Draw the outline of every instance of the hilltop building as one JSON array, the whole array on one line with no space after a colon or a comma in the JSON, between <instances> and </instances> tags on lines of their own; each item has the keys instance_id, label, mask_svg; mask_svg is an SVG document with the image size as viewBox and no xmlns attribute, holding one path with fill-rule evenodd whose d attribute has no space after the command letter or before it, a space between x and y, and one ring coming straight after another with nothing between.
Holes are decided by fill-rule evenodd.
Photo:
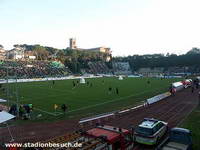
<instances>
[{"instance_id":1,"label":"hilltop building","mask_svg":"<svg viewBox=\"0 0 200 150\"><path fill-rule=\"evenodd\" d=\"M33 60L36 59L35 53L33 51L27 50L24 52L24 58L27 59Z\"/></svg>"},{"instance_id":2,"label":"hilltop building","mask_svg":"<svg viewBox=\"0 0 200 150\"><path fill-rule=\"evenodd\" d=\"M24 58L24 54L25 48L18 46L17 46L11 50L8 51L6 55L8 56L5 56L9 59L23 59Z\"/></svg>"},{"instance_id":3,"label":"hilltop building","mask_svg":"<svg viewBox=\"0 0 200 150\"><path fill-rule=\"evenodd\" d=\"M6 58L6 52L3 47L4 46L0 46L0 60L2 60Z\"/></svg>"},{"instance_id":4,"label":"hilltop building","mask_svg":"<svg viewBox=\"0 0 200 150\"><path fill-rule=\"evenodd\" d=\"M74 38L70 38L69 41L70 44L69 45L70 47L69 48L73 50L89 51L92 52L98 52L107 54L106 61L110 61L112 56L110 48L106 47L102 47L90 48L87 49L83 48L78 48L76 44L76 39Z\"/></svg>"}]
</instances>

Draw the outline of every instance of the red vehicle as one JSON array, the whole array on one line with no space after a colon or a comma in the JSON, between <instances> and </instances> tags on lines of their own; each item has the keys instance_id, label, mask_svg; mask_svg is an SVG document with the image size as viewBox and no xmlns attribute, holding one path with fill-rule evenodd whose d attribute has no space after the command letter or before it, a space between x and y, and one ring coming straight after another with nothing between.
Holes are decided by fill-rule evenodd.
<instances>
[{"instance_id":1,"label":"red vehicle","mask_svg":"<svg viewBox=\"0 0 200 150\"><path fill-rule=\"evenodd\" d=\"M98 138L102 138L105 143L106 143L104 147L102 147L101 148L102 150L104 149L115 150L122 149L120 150L125 150L132 149L133 147L132 133L128 130L120 128L118 128L111 126L104 125L100 125L95 128L89 130L84 133L84 136L90 138L94 138L94 139ZM97 147L93 149L100 149ZM100 145L102 146L102 144Z\"/></svg>"},{"instance_id":2,"label":"red vehicle","mask_svg":"<svg viewBox=\"0 0 200 150\"><path fill-rule=\"evenodd\" d=\"M80 130L70 134L66 134L66 135L53 138L49 140L46 140L40 143L59 143L63 144L68 142L72 144L72 145L77 143L82 145L79 147L70 147L70 150L129 150L133 149L133 140L132 131L131 131L124 129L111 126L103 125L97 125L96 127L85 131L86 130ZM60 150L63 148L68 148L66 147L57 147L55 148L48 148L48 150L53 150L57 149Z\"/></svg>"},{"instance_id":3,"label":"red vehicle","mask_svg":"<svg viewBox=\"0 0 200 150\"><path fill-rule=\"evenodd\" d=\"M185 79L187 80L183 80L182 82L184 86L184 88L187 88L192 86L192 79Z\"/></svg>"}]
</instances>

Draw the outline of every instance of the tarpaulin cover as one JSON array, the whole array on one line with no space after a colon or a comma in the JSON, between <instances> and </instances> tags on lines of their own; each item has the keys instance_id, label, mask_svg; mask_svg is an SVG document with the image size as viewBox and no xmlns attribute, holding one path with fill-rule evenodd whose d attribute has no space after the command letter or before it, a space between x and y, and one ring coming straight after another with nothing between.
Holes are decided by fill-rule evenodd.
<instances>
[{"instance_id":1,"label":"tarpaulin cover","mask_svg":"<svg viewBox=\"0 0 200 150\"><path fill-rule=\"evenodd\" d=\"M15 116L4 111L1 111L0 114L0 123L3 123L14 118L15 118Z\"/></svg>"},{"instance_id":2,"label":"tarpaulin cover","mask_svg":"<svg viewBox=\"0 0 200 150\"><path fill-rule=\"evenodd\" d=\"M6 102L6 100L2 99L0 99L0 102Z\"/></svg>"}]
</instances>

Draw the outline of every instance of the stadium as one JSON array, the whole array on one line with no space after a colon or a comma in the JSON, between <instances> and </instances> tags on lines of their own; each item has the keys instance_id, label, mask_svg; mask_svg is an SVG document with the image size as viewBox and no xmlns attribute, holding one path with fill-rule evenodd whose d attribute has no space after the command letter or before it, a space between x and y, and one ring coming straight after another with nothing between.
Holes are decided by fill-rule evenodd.
<instances>
[{"instance_id":1,"label":"stadium","mask_svg":"<svg viewBox=\"0 0 200 150\"><path fill-rule=\"evenodd\" d=\"M103 0L99 1L91 0L82 1L48 0L41 1L37 0L31 1L20 0L6 1L1 0L0 5L1 10L0 45L0 150L200 150L200 128L199 123L200 113L200 55L199 24L198 20L200 12L198 7L200 2L194 0L190 2L182 0L169 1L125 0L121 1L111 0Z\"/></svg>"},{"instance_id":2,"label":"stadium","mask_svg":"<svg viewBox=\"0 0 200 150\"><path fill-rule=\"evenodd\" d=\"M59 61L59 57L55 52L54 60L33 60L29 58L20 57L20 59L11 59L5 58L1 60L1 85L1 91L0 95L1 99L0 106L3 119L1 121L1 146L9 142L13 143L18 142L24 143L31 142L40 142L63 143L75 141L81 137L87 139L82 133L87 131L94 130L97 125L109 125L108 128L127 130L128 133L135 127L145 118L154 118L168 122L168 128L172 128L181 124L182 122L198 104L198 87L199 83L198 78L187 72L182 75L178 74L170 69L163 71L159 68L153 70L144 68L134 72L131 68L129 62L117 61L117 58L112 58L109 62L105 56L101 60L89 61L87 65L79 67L76 72L70 69L70 65L67 65ZM106 141L102 141L101 136L106 136L106 133L101 135L102 131L98 131L100 135L93 135L95 138L88 139L94 142L93 144L87 141L82 140L88 149L97 149L100 143L105 146ZM133 143L124 148L141 149L154 149L156 146L150 147L146 146L133 141ZM71 51L82 53L86 53L85 50L80 50L72 49ZM110 53L103 52L98 54L111 57ZM162 137L157 143L162 143ZM74 65L77 67L78 60ZM51 148L55 150L60 148ZM96 53L92 51L88 53Z\"/></svg>"}]
</instances>

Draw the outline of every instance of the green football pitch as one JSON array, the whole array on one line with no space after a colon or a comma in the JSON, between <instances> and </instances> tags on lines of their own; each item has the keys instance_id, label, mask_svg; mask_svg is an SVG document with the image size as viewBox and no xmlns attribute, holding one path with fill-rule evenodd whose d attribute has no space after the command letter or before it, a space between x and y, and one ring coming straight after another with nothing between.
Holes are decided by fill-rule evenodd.
<instances>
[{"instance_id":1,"label":"green football pitch","mask_svg":"<svg viewBox=\"0 0 200 150\"><path fill-rule=\"evenodd\" d=\"M57 118L62 115L61 104L67 104L67 113L64 115L70 118L79 117L84 117L117 110L126 108L138 105L148 98L164 92L168 90L170 83L181 80L179 79L170 79L148 78L124 78L124 80L119 80L115 77L103 78L84 79L90 84L77 84L74 88L73 82L77 83L78 79L76 80L64 80L56 81L53 85L53 81L39 82L15 83L4 85L5 87L8 86L8 94L1 92L0 94L0 98L10 99L9 103L17 103L17 97L20 104L33 104L34 110L37 114L37 116L40 112L43 116ZM55 103L58 107L56 111L55 111L54 107ZM116 93L116 88L118 88L119 94ZM112 88L111 92L109 92L109 88ZM148 85L148 80L150 82Z\"/></svg>"}]
</instances>

